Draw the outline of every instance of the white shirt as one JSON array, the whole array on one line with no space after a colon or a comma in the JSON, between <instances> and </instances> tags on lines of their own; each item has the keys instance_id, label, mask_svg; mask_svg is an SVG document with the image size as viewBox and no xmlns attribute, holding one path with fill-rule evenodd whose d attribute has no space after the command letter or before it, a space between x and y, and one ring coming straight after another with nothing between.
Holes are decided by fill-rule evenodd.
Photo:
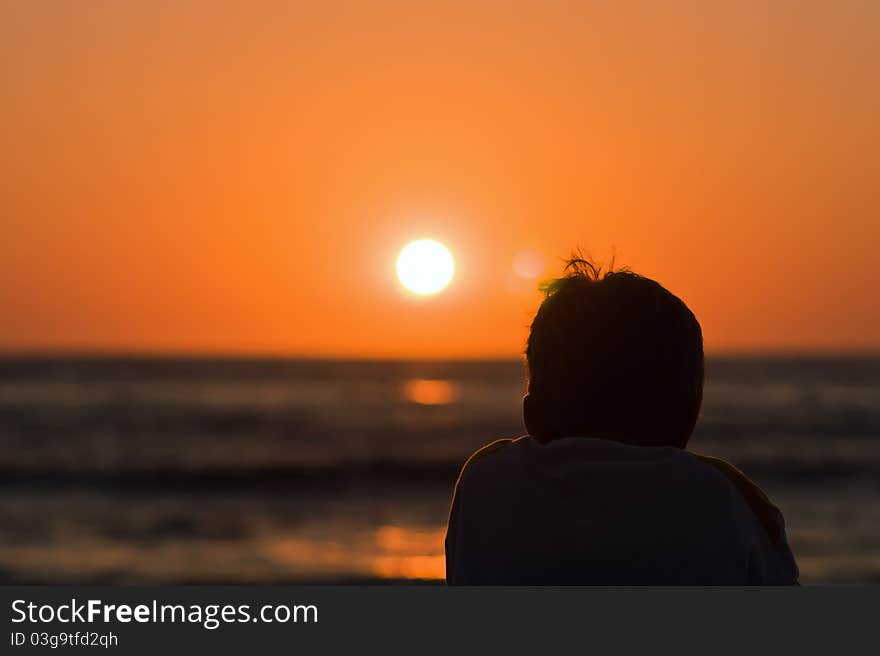
<instances>
[{"instance_id":1,"label":"white shirt","mask_svg":"<svg viewBox=\"0 0 880 656\"><path fill-rule=\"evenodd\" d=\"M639 447L603 439L583 437L563 438L544 443L528 436L513 440L499 440L476 452L466 463L456 485L446 538L447 583L451 584L594 585L698 585L797 584L798 570L787 541L781 514L754 483L729 464L671 447Z\"/></svg>"}]
</instances>

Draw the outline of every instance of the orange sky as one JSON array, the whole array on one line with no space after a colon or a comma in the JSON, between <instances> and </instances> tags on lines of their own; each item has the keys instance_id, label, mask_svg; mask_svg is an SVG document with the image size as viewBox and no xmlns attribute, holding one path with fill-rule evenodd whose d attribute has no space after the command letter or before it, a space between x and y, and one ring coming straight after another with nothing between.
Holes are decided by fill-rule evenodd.
<instances>
[{"instance_id":1,"label":"orange sky","mask_svg":"<svg viewBox=\"0 0 880 656\"><path fill-rule=\"evenodd\" d=\"M662 282L695 309L711 351L880 349L880 294L875 251L880 228L880 2L425 2L372 0L368 2L8 2L0 7L0 350L96 349L362 356L490 357L519 355L539 296L525 284L512 285L511 259L522 249L540 250L557 273L557 259L578 245L603 259L616 250L618 261ZM394 277L394 257L407 240L438 238L454 251L459 269L450 289L419 302L401 293Z\"/></svg>"}]
</instances>

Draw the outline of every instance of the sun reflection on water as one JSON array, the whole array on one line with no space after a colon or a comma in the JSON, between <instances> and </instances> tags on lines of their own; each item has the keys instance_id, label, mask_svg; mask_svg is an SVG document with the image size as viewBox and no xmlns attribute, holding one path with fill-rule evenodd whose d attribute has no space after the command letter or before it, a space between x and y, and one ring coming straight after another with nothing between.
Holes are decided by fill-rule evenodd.
<instances>
[{"instance_id":1,"label":"sun reflection on water","mask_svg":"<svg viewBox=\"0 0 880 656\"><path fill-rule=\"evenodd\" d=\"M458 400L460 396L459 386L452 381L440 379L409 379L405 384L403 392L405 398L410 402L422 405L445 405L450 404Z\"/></svg>"},{"instance_id":2,"label":"sun reflection on water","mask_svg":"<svg viewBox=\"0 0 880 656\"><path fill-rule=\"evenodd\" d=\"M320 576L330 576L345 573L352 576L374 577L396 579L443 579L445 575L444 537L446 528L416 528L394 525L383 525L373 530L365 532L349 543L344 543L329 537L284 536L268 540L261 552L290 574L308 573Z\"/></svg>"}]
</instances>

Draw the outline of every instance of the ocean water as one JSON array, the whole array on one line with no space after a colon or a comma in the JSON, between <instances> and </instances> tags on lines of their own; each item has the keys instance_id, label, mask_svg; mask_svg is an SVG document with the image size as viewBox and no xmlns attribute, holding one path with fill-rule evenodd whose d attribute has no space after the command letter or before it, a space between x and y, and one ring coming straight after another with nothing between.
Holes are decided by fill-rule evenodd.
<instances>
[{"instance_id":1,"label":"ocean water","mask_svg":"<svg viewBox=\"0 0 880 656\"><path fill-rule=\"evenodd\" d=\"M520 362L354 362L287 360L44 357L0 359L0 582L298 582L435 580L443 577L443 537L451 490L460 465L473 450L494 439L522 434L519 404L525 382ZM708 363L703 414L689 448L728 459L754 478L783 510L804 583L880 582L880 363L877 357L823 358L712 358Z\"/></svg>"}]
</instances>

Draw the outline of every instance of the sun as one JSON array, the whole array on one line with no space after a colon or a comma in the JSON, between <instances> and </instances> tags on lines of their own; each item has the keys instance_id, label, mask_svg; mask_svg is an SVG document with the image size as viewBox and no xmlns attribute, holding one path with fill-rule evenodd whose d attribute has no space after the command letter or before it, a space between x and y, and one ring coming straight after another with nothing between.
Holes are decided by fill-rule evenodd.
<instances>
[{"instance_id":1,"label":"sun","mask_svg":"<svg viewBox=\"0 0 880 656\"><path fill-rule=\"evenodd\" d=\"M399 281L408 290L419 295L430 295L441 291L448 286L453 277L455 268L453 256L447 247L437 241L430 239L421 239L407 244L401 251L396 262L396 270Z\"/></svg>"}]
</instances>

